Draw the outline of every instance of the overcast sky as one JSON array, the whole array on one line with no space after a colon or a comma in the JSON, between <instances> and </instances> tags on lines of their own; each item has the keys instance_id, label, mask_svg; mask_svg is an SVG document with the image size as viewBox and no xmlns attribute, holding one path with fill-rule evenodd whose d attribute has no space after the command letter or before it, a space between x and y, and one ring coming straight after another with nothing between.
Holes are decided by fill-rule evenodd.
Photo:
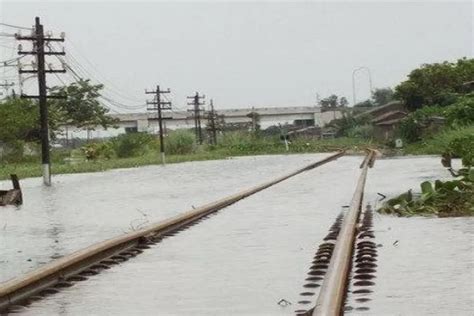
<instances>
[{"instance_id":1,"label":"overcast sky","mask_svg":"<svg viewBox=\"0 0 474 316\"><path fill-rule=\"evenodd\" d=\"M213 99L217 108L276 106L306 106L315 104L317 93L322 98L334 93L346 97L352 103L352 70L365 65L371 70L374 87L392 87L404 79L409 72L423 63L439 62L473 55L473 8L470 1L460 2L406 2L271 2L171 2L63 1L59 2L35 1L0 1L1 22L24 26L32 26L35 16L40 16L46 30L66 33L65 47L68 60L77 71L105 84L107 97L131 105L141 104L145 101L144 88L152 88L157 84L172 90L171 96L176 107L185 108L186 96L198 91ZM369 93L367 74L360 70L356 77L358 101L367 98ZM16 46L14 41L2 38L2 61L14 53L14 49L6 48ZM71 74L59 75L67 82L72 80ZM1 27L0 32L15 32L13 28ZM4 78L12 78L12 72L4 74ZM29 81L30 89L35 85L34 79ZM49 84L57 83L53 76Z\"/></svg>"}]
</instances>

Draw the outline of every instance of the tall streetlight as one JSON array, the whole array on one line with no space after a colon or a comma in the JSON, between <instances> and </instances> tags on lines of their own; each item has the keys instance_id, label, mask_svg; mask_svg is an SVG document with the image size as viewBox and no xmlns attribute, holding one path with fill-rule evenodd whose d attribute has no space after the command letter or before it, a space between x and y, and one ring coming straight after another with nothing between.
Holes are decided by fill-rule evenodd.
<instances>
[{"instance_id":1,"label":"tall streetlight","mask_svg":"<svg viewBox=\"0 0 474 316\"><path fill-rule=\"evenodd\" d=\"M355 81L355 74L359 71L364 70L367 72L369 80L370 92L371 94L373 90L372 81L371 72L369 68L365 66L363 66L353 70L352 75L352 81L353 99L353 105L357 104L356 103Z\"/></svg>"}]
</instances>

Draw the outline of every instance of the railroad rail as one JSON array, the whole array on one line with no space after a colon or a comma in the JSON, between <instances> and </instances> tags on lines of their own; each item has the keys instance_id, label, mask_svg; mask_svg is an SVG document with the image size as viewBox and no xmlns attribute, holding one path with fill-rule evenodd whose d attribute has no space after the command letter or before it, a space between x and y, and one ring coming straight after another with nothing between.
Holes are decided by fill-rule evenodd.
<instances>
[{"instance_id":1,"label":"railroad rail","mask_svg":"<svg viewBox=\"0 0 474 316\"><path fill-rule=\"evenodd\" d=\"M342 222L340 230L335 243L334 248L325 277L314 308L312 312L312 316L334 316L343 314L343 308L346 295L354 248L355 239L357 232L357 225L361 212L365 184L369 167L372 167L378 153L374 150L370 150L361 165L362 170L357 183L355 191L348 210Z\"/></svg>"},{"instance_id":2,"label":"railroad rail","mask_svg":"<svg viewBox=\"0 0 474 316\"><path fill-rule=\"evenodd\" d=\"M163 236L172 232L178 231L193 224L209 215L222 209L238 201L292 177L330 162L344 155L344 150L336 153L281 177L216 201L186 212L182 214L146 227L90 246L52 262L24 275L0 284L0 312L7 311L17 305L24 305L36 300L42 299L46 295L57 292L59 288L71 286L73 282L84 280L90 275L96 274L110 265L124 261L142 252L144 248L148 248L148 244L156 242Z\"/></svg>"}]
</instances>

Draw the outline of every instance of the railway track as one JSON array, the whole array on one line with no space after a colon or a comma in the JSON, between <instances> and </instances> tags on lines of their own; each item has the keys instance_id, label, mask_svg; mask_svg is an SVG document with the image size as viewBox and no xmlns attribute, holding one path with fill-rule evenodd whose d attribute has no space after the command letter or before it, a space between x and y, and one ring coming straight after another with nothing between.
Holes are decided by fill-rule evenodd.
<instances>
[{"instance_id":1,"label":"railway track","mask_svg":"<svg viewBox=\"0 0 474 316\"><path fill-rule=\"evenodd\" d=\"M376 266L375 262L377 255L376 244L371 240L375 237L372 228L372 211L369 205L363 213L362 208L365 184L369 167L373 166L376 158L377 152L373 150L369 150L360 167L361 171L352 200L347 210L339 215L322 243L315 254L306 280L305 289L301 294L304 298L297 303L304 306L312 304L313 307L306 309L300 308L294 312L299 316L333 316L342 315L345 311L353 308L345 305L349 287L353 293L363 295L355 300L360 303L365 303L371 299L366 296L372 292L368 287L374 285L373 280ZM311 301L307 297L316 297L315 301ZM320 288L317 297L314 289ZM366 307L358 307L360 311L366 310Z\"/></svg>"},{"instance_id":2,"label":"railway track","mask_svg":"<svg viewBox=\"0 0 474 316\"><path fill-rule=\"evenodd\" d=\"M73 286L75 282L84 281L90 276L100 273L100 271L127 260L139 254L168 235L181 231L195 224L214 213L238 201L301 173L313 169L336 159L345 154L341 151L326 158L308 165L291 173L249 189L194 209L169 219L162 221L139 230L116 237L90 246L47 264L29 273L0 284L0 313L13 312L19 308L58 292L63 288Z\"/></svg>"}]
</instances>

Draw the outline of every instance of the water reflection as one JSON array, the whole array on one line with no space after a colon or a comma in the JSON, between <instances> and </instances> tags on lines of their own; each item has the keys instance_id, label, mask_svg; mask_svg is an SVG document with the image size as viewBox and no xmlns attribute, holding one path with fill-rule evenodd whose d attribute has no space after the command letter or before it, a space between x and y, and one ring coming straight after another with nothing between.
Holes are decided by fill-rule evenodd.
<instances>
[{"instance_id":1,"label":"water reflection","mask_svg":"<svg viewBox=\"0 0 474 316\"><path fill-rule=\"evenodd\" d=\"M303 290L302 281L310 277L307 273L315 251L342 207L350 201L358 174L359 157L347 157L288 180L231 206L197 225L165 239L140 255L62 291L46 300L30 305L23 313L27 315L190 315L292 315L299 300L313 300L314 296L301 297L300 292L314 293L314 288ZM55 254L64 254L95 241L115 235L145 220L154 221L240 190L317 159L323 155L297 155L293 156L249 157L234 160L193 163L108 172L103 174L61 176L51 203L45 201L49 192L39 192L36 180L27 181L27 192L30 200L20 212L7 211L4 219L13 227L0 235L0 242L7 244L7 259L20 263L21 269L26 270L15 250L21 245L30 256L44 260ZM473 305L472 285L474 224L472 219L399 219L375 214L373 219L378 253L377 281L369 300L349 313L355 315L470 315ZM436 158L425 158L379 160L369 174L366 191L366 201L375 204L379 198L378 192L389 196L410 188L417 188L422 178L449 177ZM2 266L2 277L8 277L21 272L10 263ZM277 303L283 300L289 303L285 307ZM33 246L25 246L20 240Z\"/></svg>"}]
</instances>

